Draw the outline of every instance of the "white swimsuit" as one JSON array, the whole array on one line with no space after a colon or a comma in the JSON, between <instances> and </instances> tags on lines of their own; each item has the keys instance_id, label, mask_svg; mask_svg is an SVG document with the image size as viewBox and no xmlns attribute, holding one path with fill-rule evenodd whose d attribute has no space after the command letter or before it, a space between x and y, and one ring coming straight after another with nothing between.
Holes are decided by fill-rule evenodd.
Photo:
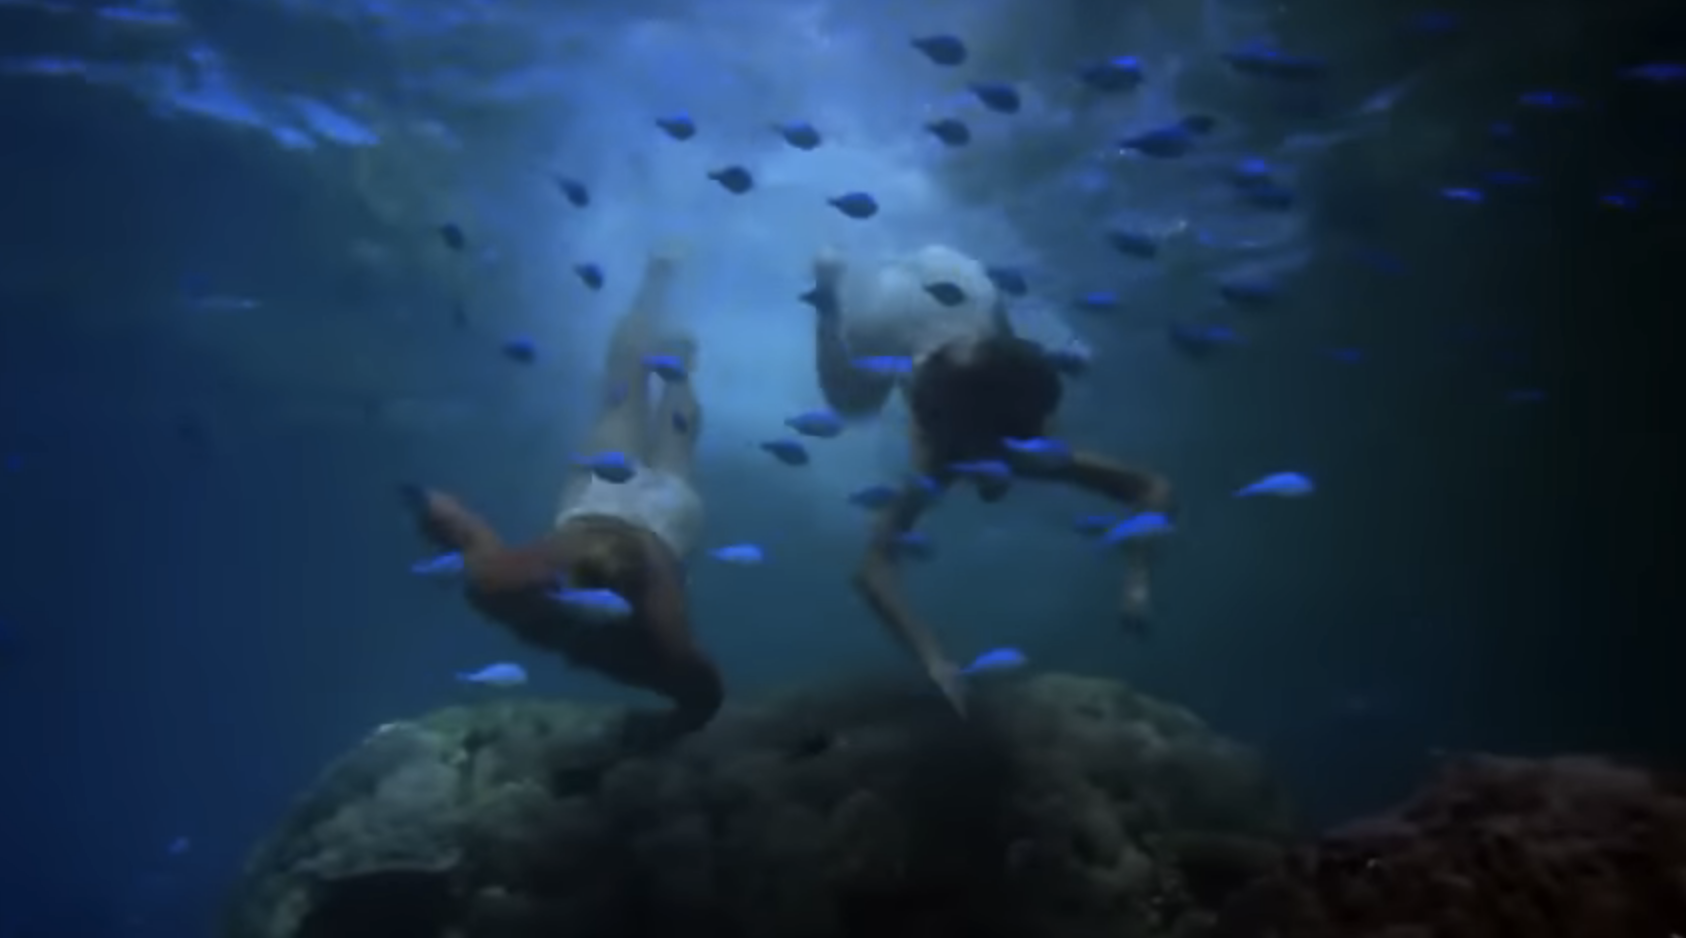
<instances>
[{"instance_id":1,"label":"white swimsuit","mask_svg":"<svg viewBox=\"0 0 1686 938\"><path fill-rule=\"evenodd\" d=\"M587 515L601 515L615 517L650 530L663 540L681 561L687 559L699 543L703 527L704 508L701 498L689 482L669 472L653 469L639 463L633 477L623 483L612 483L593 475L583 490L572 502L563 505L554 522L556 528L577 517Z\"/></svg>"},{"instance_id":2,"label":"white swimsuit","mask_svg":"<svg viewBox=\"0 0 1686 938\"><path fill-rule=\"evenodd\" d=\"M993 312L998 292L980 262L944 246L928 246L909 256L883 265L872 275L845 281L842 305L842 336L851 356L858 358L886 356L906 357L918 362L953 340L985 338L997 329ZM964 299L951 307L941 304L925 287L940 282L951 283L962 291Z\"/></svg>"}]
</instances>

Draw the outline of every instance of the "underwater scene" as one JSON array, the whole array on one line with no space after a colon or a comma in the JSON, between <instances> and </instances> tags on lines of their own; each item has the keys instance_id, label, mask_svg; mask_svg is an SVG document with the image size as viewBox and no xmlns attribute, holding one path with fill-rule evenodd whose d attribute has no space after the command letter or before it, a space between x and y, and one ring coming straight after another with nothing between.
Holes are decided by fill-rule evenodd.
<instances>
[{"instance_id":1,"label":"underwater scene","mask_svg":"<svg viewBox=\"0 0 1686 938\"><path fill-rule=\"evenodd\" d=\"M247 0L0 0L0 740L0 938L1679 938L1686 933L1686 611L1677 573L1686 211L1686 8L1671 0Z\"/></svg>"}]
</instances>

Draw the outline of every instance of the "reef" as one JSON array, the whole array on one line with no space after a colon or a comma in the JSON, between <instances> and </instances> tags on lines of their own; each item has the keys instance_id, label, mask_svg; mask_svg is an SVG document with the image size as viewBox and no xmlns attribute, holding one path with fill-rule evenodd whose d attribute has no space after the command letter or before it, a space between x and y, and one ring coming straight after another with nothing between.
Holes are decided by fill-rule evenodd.
<instances>
[{"instance_id":1,"label":"reef","mask_svg":"<svg viewBox=\"0 0 1686 938\"><path fill-rule=\"evenodd\" d=\"M1635 938L1686 934L1686 786L1680 780L1591 757L1563 757L1541 760L1468 755L1449 760L1420 792L1398 808L1343 827L1290 854L1277 871L1237 894L1223 913L1215 938L1500 938L1549 935L1570 938Z\"/></svg>"},{"instance_id":2,"label":"reef","mask_svg":"<svg viewBox=\"0 0 1686 938\"><path fill-rule=\"evenodd\" d=\"M1226 899L1280 864L1292 829L1284 799L1252 754L1186 711L1109 681L1044 674L983 683L965 722L933 695L900 686L843 686L790 693L751 707L729 707L708 729L661 750L633 749L617 729L625 712L558 701L518 700L451 709L380 728L329 768L251 858L227 909L224 938L596 938L682 934L695 938L1007 938L1138 938L1203 935Z\"/></svg>"}]
</instances>

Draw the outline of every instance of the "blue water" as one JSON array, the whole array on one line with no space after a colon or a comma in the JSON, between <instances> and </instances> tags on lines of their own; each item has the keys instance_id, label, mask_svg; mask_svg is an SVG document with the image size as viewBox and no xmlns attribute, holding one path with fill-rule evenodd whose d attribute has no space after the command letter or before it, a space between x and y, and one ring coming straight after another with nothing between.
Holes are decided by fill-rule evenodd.
<instances>
[{"instance_id":1,"label":"blue water","mask_svg":"<svg viewBox=\"0 0 1686 938\"><path fill-rule=\"evenodd\" d=\"M522 648L407 568L424 554L392 491L414 480L460 492L508 532L541 532L590 419L598 356L653 244L690 246L678 303L703 345L697 387L708 413L696 483L709 505L709 544L760 543L764 566L700 565L692 576L693 619L739 700L789 683L914 670L848 588L867 525L845 496L906 466L906 418L896 411L817 448L810 467L781 467L757 448L789 415L817 406L808 309L794 302L822 245L865 260L941 242L1027 271L1026 327L1092 359L1067 390L1060 434L1165 472L1184 511L1158 573L1153 637L1132 641L1115 624L1119 564L1071 529L1095 498L1027 487L994 506L955 498L928 525L938 557L906 573L911 597L959 657L1015 645L1038 667L1112 676L1192 707L1224 733L1260 747L1315 825L1398 799L1441 751L1595 751L1675 763L1680 598L1669 588L1679 282L1667 244L1680 233L1686 86L1622 77L1626 67L1681 58L1679 35L1646 16L1517 4L1438 10L1384 3L815 2L607 3L557 13L546 3L153 3L142 8L0 0L0 741L0 938L205 935L244 855L327 760L381 723L476 696L451 676L496 660L521 661L536 693L601 701L646 698ZM1255 39L1327 59L1327 77L1287 86L1226 68L1218 54ZM1217 124L1179 159L1121 156L1115 142L1200 112ZM1084 92L1073 75L1083 62L1137 55L1149 80L1116 97ZM1292 204L1250 203L1229 176L1244 158L1266 160ZM1309 499L1239 501L1231 491L1278 470L1317 479ZM973 60L945 71L907 47L911 35L965 35ZM1016 82L1026 102L1018 115L989 113L964 88L976 77ZM1102 236L1118 226L1163 238L1164 257L1121 256ZM812 153L789 148L768 125L800 117L827 134ZM919 125L952 114L972 124L971 146L947 150ZM1223 303L1216 284L1242 279L1280 292L1267 306ZM884 210L867 222L843 217L825 199L870 190ZM705 175L732 162L754 170L757 190L734 197ZM1172 340L1175 324L1223 329L1204 356ZM681 144L651 122L682 111L702 129ZM590 181L591 206L569 206L554 173ZM569 268L590 261L609 272L603 291L587 291ZM534 342L528 365L499 351L515 336ZM1097 290L1118 296L1116 310L1078 309ZM464 252L440 244L446 222L468 233Z\"/></svg>"}]
</instances>

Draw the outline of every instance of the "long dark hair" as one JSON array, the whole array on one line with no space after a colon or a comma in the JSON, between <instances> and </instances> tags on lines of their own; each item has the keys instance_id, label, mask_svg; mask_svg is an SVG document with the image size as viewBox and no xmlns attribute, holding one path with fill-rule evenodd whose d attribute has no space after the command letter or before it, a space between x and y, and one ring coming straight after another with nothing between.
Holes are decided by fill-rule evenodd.
<instances>
[{"instance_id":1,"label":"long dark hair","mask_svg":"<svg viewBox=\"0 0 1686 938\"><path fill-rule=\"evenodd\" d=\"M1027 438L1041 435L1063 397L1061 375L1041 345L1003 333L966 347L950 346L931 355L915 370L908 395L911 412L926 440L938 450L938 457L945 461L988 458L1001 454L1003 438Z\"/></svg>"}]
</instances>

